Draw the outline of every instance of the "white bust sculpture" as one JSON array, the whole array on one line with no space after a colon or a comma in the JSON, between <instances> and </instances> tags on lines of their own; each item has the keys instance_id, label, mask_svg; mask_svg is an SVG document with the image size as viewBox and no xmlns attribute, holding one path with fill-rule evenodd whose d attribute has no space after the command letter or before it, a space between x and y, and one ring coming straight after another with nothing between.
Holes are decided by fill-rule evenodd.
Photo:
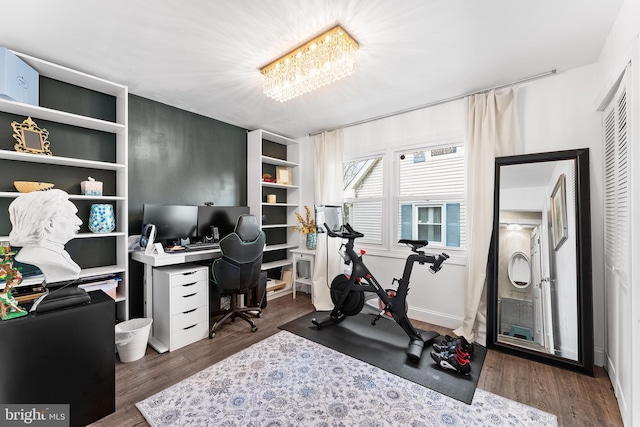
<instances>
[{"instance_id":1,"label":"white bust sculpture","mask_svg":"<svg viewBox=\"0 0 640 427\"><path fill-rule=\"evenodd\" d=\"M21 248L15 258L19 262L36 266L42 271L47 283L52 283L78 279L81 269L71 258L64 248L65 243L73 239L83 221L76 215L77 207L70 201L67 193L58 189L52 189L47 191L38 191L24 194L17 197L9 206L9 213L12 229L9 235L10 245Z\"/></svg>"}]
</instances>

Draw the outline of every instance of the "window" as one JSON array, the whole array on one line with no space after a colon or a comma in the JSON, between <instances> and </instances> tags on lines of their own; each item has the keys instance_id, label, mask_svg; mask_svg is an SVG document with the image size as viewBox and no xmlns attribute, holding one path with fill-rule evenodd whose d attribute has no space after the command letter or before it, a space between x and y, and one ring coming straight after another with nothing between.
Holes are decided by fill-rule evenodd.
<instances>
[{"instance_id":1,"label":"window","mask_svg":"<svg viewBox=\"0 0 640 427\"><path fill-rule=\"evenodd\" d=\"M461 142L444 146L439 145L404 151L389 152L384 156L372 157L344 162L344 220L366 236L359 242L371 244L384 245L385 237L395 243L401 239L427 239L431 246L465 248L465 216L464 197L465 179L464 148ZM393 174L384 171L385 158L396 158L393 162Z\"/></svg>"},{"instance_id":2,"label":"window","mask_svg":"<svg viewBox=\"0 0 640 427\"><path fill-rule=\"evenodd\" d=\"M384 163L382 157L374 157L344 163L344 220L365 236L359 242L374 244L382 244L382 225L383 203Z\"/></svg>"},{"instance_id":3,"label":"window","mask_svg":"<svg viewBox=\"0 0 640 427\"><path fill-rule=\"evenodd\" d=\"M431 245L454 247L464 247L464 148L461 144L451 146L416 150L398 153L397 182L398 191L397 200L399 221L398 239L427 239Z\"/></svg>"}]
</instances>

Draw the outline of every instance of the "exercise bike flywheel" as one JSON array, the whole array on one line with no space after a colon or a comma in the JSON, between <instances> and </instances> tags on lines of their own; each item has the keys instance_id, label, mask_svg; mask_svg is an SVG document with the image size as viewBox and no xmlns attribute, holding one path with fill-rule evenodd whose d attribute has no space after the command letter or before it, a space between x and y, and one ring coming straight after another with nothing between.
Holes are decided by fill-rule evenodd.
<instances>
[{"instance_id":1,"label":"exercise bike flywheel","mask_svg":"<svg viewBox=\"0 0 640 427\"><path fill-rule=\"evenodd\" d=\"M342 313L348 316L352 316L360 313L364 306L365 301L364 292L362 292L351 290L346 297L340 309ZM342 274L335 277L330 286L332 303L337 307L344 290L348 287L349 281L345 275Z\"/></svg>"}]
</instances>

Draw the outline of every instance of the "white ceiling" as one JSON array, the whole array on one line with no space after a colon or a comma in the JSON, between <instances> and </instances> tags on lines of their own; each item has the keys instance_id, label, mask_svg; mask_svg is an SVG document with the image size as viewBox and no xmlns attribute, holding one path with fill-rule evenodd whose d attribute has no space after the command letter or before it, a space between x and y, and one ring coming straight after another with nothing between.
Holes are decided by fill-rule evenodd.
<instances>
[{"instance_id":1,"label":"white ceiling","mask_svg":"<svg viewBox=\"0 0 640 427\"><path fill-rule=\"evenodd\" d=\"M76 0L2 0L0 19L0 45L128 86L131 93L248 129L262 128L295 138L510 82L555 69L559 72L595 62L623 0L261 0L120 0L98 1ZM340 24L360 43L355 74L341 81L282 104L263 95L259 68L334 25Z\"/></svg>"}]
</instances>

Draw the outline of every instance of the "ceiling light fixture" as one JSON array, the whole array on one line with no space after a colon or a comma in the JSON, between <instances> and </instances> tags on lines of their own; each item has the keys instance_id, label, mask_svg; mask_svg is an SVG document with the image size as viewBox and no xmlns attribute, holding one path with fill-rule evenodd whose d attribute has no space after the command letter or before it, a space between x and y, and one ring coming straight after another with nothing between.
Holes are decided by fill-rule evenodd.
<instances>
[{"instance_id":1,"label":"ceiling light fixture","mask_svg":"<svg viewBox=\"0 0 640 427\"><path fill-rule=\"evenodd\" d=\"M507 229L511 231L519 231L523 229L522 225L513 223L507 225Z\"/></svg>"},{"instance_id":2,"label":"ceiling light fixture","mask_svg":"<svg viewBox=\"0 0 640 427\"><path fill-rule=\"evenodd\" d=\"M352 74L355 68L355 54L360 45L343 29L338 25L309 41L278 59L260 69L260 71L264 76L264 94L278 101L283 102L343 78Z\"/></svg>"}]
</instances>

